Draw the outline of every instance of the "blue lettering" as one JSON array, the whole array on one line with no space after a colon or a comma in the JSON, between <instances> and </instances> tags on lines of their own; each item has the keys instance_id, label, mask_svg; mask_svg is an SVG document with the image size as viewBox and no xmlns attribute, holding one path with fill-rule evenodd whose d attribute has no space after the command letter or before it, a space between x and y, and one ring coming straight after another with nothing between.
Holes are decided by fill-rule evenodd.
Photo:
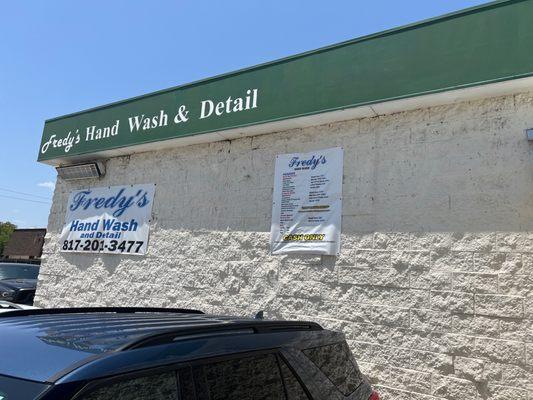
<instances>
[{"instance_id":1,"label":"blue lettering","mask_svg":"<svg viewBox=\"0 0 533 400\"><path fill-rule=\"evenodd\" d=\"M149 204L149 201L147 197L147 192L144 192L142 195L142 196L137 202L138 207L142 208ZM140 192L139 190L138 195Z\"/></svg>"},{"instance_id":2,"label":"blue lettering","mask_svg":"<svg viewBox=\"0 0 533 400\"><path fill-rule=\"evenodd\" d=\"M138 227L138 224L133 218L129 224L128 230L131 231L137 231Z\"/></svg>"},{"instance_id":3,"label":"blue lettering","mask_svg":"<svg viewBox=\"0 0 533 400\"><path fill-rule=\"evenodd\" d=\"M101 209L101 208L113 210L112 215L115 217L120 217L125 213L127 209L135 205L141 209L150 203L147 192L140 189L133 196L124 196L125 189L120 189L116 194L108 197L90 197L92 190L87 190L81 191L75 194L69 208L72 212L78 209L84 209L86 210L92 206L96 209ZM74 221L71 226L71 230L79 230L79 221Z\"/></svg>"},{"instance_id":4,"label":"blue lettering","mask_svg":"<svg viewBox=\"0 0 533 400\"><path fill-rule=\"evenodd\" d=\"M105 198L99 198L95 200L94 205L95 209L98 209L104 206L105 202Z\"/></svg>"},{"instance_id":5,"label":"blue lettering","mask_svg":"<svg viewBox=\"0 0 533 400\"><path fill-rule=\"evenodd\" d=\"M291 168L295 166L298 166L298 157L293 157L290 162L289 165L290 169Z\"/></svg>"},{"instance_id":6,"label":"blue lettering","mask_svg":"<svg viewBox=\"0 0 533 400\"><path fill-rule=\"evenodd\" d=\"M105 207L108 208L114 208L116 205L116 203L118 200L122 195L124 191L124 189L122 189L114 196L112 196L106 199L105 203Z\"/></svg>"},{"instance_id":7,"label":"blue lettering","mask_svg":"<svg viewBox=\"0 0 533 400\"><path fill-rule=\"evenodd\" d=\"M90 191L80 191L75 195L73 199L73 203L70 206L70 211L74 211L80 207L85 201L85 196L90 194L92 192Z\"/></svg>"},{"instance_id":8,"label":"blue lettering","mask_svg":"<svg viewBox=\"0 0 533 400\"><path fill-rule=\"evenodd\" d=\"M74 220L73 222L72 220L70 227L70 231L94 231L98 230L99 222L99 220L96 221L92 223L90 222L83 222L79 220Z\"/></svg>"},{"instance_id":9,"label":"blue lettering","mask_svg":"<svg viewBox=\"0 0 533 400\"><path fill-rule=\"evenodd\" d=\"M113 219L114 220L103 219L103 229L107 231L110 230L112 225L115 220Z\"/></svg>"},{"instance_id":10,"label":"blue lettering","mask_svg":"<svg viewBox=\"0 0 533 400\"><path fill-rule=\"evenodd\" d=\"M117 232L122 231L136 231L138 228L138 223L133 218L128 222L121 222L115 219L103 219L103 231L113 231Z\"/></svg>"},{"instance_id":11,"label":"blue lettering","mask_svg":"<svg viewBox=\"0 0 533 400\"><path fill-rule=\"evenodd\" d=\"M304 160L300 160L299 157L294 157L290 160L289 165L290 168L295 168L299 167L304 166L310 167L311 170L313 170L320 164L326 164L327 162L325 156L321 155L317 158L314 154L310 159Z\"/></svg>"}]
</instances>

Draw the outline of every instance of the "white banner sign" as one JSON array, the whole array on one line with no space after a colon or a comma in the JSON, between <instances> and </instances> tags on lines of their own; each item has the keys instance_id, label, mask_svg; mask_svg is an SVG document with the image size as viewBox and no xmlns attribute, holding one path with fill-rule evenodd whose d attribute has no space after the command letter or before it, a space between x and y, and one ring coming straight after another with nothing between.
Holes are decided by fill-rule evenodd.
<instances>
[{"instance_id":1,"label":"white banner sign","mask_svg":"<svg viewBox=\"0 0 533 400\"><path fill-rule=\"evenodd\" d=\"M133 185L93 188L74 191L69 195L65 225L63 227L60 240L61 252L67 252L99 253L145 255L147 250L149 231L149 225L155 190L155 184Z\"/></svg>"},{"instance_id":2,"label":"white banner sign","mask_svg":"<svg viewBox=\"0 0 533 400\"><path fill-rule=\"evenodd\" d=\"M276 159L271 232L271 254L300 253L331 255L338 255L340 251L340 242L342 203L343 148L333 148L313 152L278 155Z\"/></svg>"}]
</instances>

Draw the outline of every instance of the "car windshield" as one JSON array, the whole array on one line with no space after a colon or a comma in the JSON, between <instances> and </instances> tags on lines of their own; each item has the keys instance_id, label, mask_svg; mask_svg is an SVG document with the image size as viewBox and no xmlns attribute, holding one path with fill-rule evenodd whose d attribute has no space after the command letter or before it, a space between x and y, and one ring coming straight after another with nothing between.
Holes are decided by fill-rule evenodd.
<instances>
[{"instance_id":1,"label":"car windshield","mask_svg":"<svg viewBox=\"0 0 533 400\"><path fill-rule=\"evenodd\" d=\"M37 279L39 270L39 267L35 265L21 264L20 265L14 264L0 264L0 280L13 279ZM1 398L0 396L0 400L4 400Z\"/></svg>"},{"instance_id":2,"label":"car windshield","mask_svg":"<svg viewBox=\"0 0 533 400\"><path fill-rule=\"evenodd\" d=\"M0 375L0 400L32 400L45 391L48 387L48 385L41 383L13 378Z\"/></svg>"}]
</instances>

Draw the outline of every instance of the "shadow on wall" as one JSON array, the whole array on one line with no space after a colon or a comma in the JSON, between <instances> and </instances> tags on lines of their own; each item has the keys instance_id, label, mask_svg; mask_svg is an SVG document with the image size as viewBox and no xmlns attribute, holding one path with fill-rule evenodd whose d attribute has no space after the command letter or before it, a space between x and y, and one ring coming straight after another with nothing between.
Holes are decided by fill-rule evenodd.
<instances>
[{"instance_id":1,"label":"shadow on wall","mask_svg":"<svg viewBox=\"0 0 533 400\"><path fill-rule=\"evenodd\" d=\"M527 140L524 130L531 125L532 93L442 106L239 139L136 154L110 159L107 164L107 174L103 179L74 184L58 180L49 228L58 232L64 220L66 202L70 191L82 187L151 183L157 184L153 214L155 219L151 230L270 232L275 157L279 154L308 151L338 146L344 147L343 204L342 232L348 235L366 232L533 232L533 142Z\"/></svg>"}]
</instances>

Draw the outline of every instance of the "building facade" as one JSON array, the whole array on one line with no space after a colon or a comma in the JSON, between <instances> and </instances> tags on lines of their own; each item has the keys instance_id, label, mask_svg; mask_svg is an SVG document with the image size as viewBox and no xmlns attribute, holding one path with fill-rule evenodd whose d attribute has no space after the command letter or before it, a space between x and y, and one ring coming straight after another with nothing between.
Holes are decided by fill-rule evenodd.
<instances>
[{"instance_id":1,"label":"building facade","mask_svg":"<svg viewBox=\"0 0 533 400\"><path fill-rule=\"evenodd\" d=\"M29 261L37 263L40 262L46 233L46 229L42 228L32 228L28 229L15 229L11 235L4 249L2 256L4 261Z\"/></svg>"},{"instance_id":2,"label":"building facade","mask_svg":"<svg viewBox=\"0 0 533 400\"><path fill-rule=\"evenodd\" d=\"M57 179L36 298L38 306L156 306L197 308L207 312L252 315L264 309L267 317L308 319L344 332L359 363L385 399L533 399L533 141L528 140L527 130L533 127L533 58L528 50L533 37L527 17L533 15L533 0L498 2L433 20L195 84L46 122L39 160L61 167L94 160L105 162L105 176L74 181ZM339 257L309 254L273 256L269 248L275 156L281 154L312 151L341 145L344 150L341 252ZM76 189L155 183L148 252L145 256L63 253L59 237L64 226L69 194ZM150 135L150 141L131 139L144 102L153 101L152 119L142 135ZM287 78L302 72L309 81L281 82L294 97L285 99L272 88L276 72ZM312 86L308 82L321 80L311 66L333 69L330 81ZM233 96L230 107L220 95L221 107L211 94L225 90ZM179 110L182 99L195 102L199 109ZM63 151L78 129L82 132L80 145L74 139L68 152ZM159 112L166 101L172 102L177 113ZM241 97L243 108L234 112L235 99ZM351 57L362 65L341 64ZM196 118L198 124L181 127ZM117 139L129 134L129 143ZM368 75L373 87L365 87Z\"/></svg>"}]
</instances>

